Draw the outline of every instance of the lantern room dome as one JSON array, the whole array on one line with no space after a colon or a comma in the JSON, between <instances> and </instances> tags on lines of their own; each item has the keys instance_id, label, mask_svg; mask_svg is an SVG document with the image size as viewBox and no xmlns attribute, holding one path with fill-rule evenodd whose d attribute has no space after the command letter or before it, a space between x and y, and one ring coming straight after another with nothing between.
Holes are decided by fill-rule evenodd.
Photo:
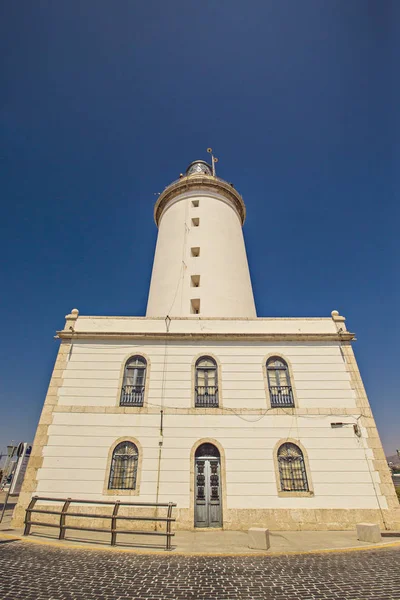
<instances>
[{"instance_id":1,"label":"lantern room dome","mask_svg":"<svg viewBox=\"0 0 400 600\"><path fill-rule=\"evenodd\" d=\"M203 174L212 176L212 167L205 161L201 160L198 160L194 161L187 167L186 172L186 176L188 176L198 174Z\"/></svg>"}]
</instances>

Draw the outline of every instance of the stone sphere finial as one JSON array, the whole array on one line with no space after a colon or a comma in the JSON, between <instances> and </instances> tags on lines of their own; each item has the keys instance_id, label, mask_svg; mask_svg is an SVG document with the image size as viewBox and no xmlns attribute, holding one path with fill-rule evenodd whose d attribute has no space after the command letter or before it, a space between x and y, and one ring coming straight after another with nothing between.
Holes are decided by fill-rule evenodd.
<instances>
[{"instance_id":1,"label":"stone sphere finial","mask_svg":"<svg viewBox=\"0 0 400 600\"><path fill-rule=\"evenodd\" d=\"M72 308L71 314L77 315L78 317L79 313L79 310L75 308L73 310Z\"/></svg>"},{"instance_id":2,"label":"stone sphere finial","mask_svg":"<svg viewBox=\"0 0 400 600\"><path fill-rule=\"evenodd\" d=\"M331 313L332 318L333 317L335 317L339 316L339 312L337 310L333 310Z\"/></svg>"}]
</instances>

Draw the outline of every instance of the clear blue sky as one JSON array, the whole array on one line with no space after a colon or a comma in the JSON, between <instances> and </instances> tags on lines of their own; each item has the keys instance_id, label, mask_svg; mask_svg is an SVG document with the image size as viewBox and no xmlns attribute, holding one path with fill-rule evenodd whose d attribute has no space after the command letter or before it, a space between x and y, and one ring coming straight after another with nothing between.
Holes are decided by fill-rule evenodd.
<instances>
[{"instance_id":1,"label":"clear blue sky","mask_svg":"<svg viewBox=\"0 0 400 600\"><path fill-rule=\"evenodd\" d=\"M11 440L32 439L59 344L52 337L64 324L64 315L76 306L82 314L144 315L156 235L152 214L155 194L159 192L195 159L207 157L205 149L211 145L219 158L219 175L232 182L243 195L249 212L244 231L259 316L328 316L333 308L346 316L349 329L358 335L355 350L387 453L400 446L399 373L399 107L399 45L400 2L385 0L217 0L160 0L11 1L0 1L0 105L1 273L0 448Z\"/></svg>"}]
</instances>

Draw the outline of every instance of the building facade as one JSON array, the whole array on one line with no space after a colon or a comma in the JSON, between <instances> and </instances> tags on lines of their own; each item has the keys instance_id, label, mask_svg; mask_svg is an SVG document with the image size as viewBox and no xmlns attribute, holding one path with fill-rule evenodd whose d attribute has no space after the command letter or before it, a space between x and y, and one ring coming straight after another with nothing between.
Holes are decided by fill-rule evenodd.
<instances>
[{"instance_id":1,"label":"building facade","mask_svg":"<svg viewBox=\"0 0 400 600\"><path fill-rule=\"evenodd\" d=\"M96 317L80 315L75 308L66 318L64 329L58 332L61 345L38 427L24 484L14 515L14 525L21 525L31 495L97 500L125 498L145 502L177 502L177 529L218 527L243 530L251 526L266 526L272 529L347 529L362 521L380 522L385 529L400 527L400 508L352 348L354 334L347 331L344 318L334 310L329 318L257 318L242 231L245 214L245 203L232 185L216 177L213 168L203 161L194 161L181 178L166 188L155 205L155 221L159 228L146 317Z\"/></svg>"}]
</instances>

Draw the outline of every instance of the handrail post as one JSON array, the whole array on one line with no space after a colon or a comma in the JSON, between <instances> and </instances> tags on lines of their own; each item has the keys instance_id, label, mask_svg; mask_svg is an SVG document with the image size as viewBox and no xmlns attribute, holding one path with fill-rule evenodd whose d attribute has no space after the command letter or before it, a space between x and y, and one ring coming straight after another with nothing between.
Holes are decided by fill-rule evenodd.
<instances>
[{"instance_id":1,"label":"handrail post","mask_svg":"<svg viewBox=\"0 0 400 600\"><path fill-rule=\"evenodd\" d=\"M116 539L117 533L116 529L117 523L117 516L120 504L120 500L117 500L114 507L111 522L111 544L112 546L116 545Z\"/></svg>"},{"instance_id":2,"label":"handrail post","mask_svg":"<svg viewBox=\"0 0 400 600\"><path fill-rule=\"evenodd\" d=\"M166 531L167 535L166 544L166 550L171 550L171 536L169 535L171 532L171 521L170 519L172 515L172 507L173 509L172 502L168 503L167 518Z\"/></svg>"},{"instance_id":3,"label":"handrail post","mask_svg":"<svg viewBox=\"0 0 400 600\"><path fill-rule=\"evenodd\" d=\"M34 496L31 500L26 510L25 519L25 523L24 534L22 535L26 536L29 535L31 528L31 520L32 510L34 507L38 498L37 496Z\"/></svg>"},{"instance_id":4,"label":"handrail post","mask_svg":"<svg viewBox=\"0 0 400 600\"><path fill-rule=\"evenodd\" d=\"M71 502L71 498L68 498L64 503L60 516L60 527L59 540L61 540L65 539L66 528L65 524L66 516L69 506Z\"/></svg>"}]
</instances>

